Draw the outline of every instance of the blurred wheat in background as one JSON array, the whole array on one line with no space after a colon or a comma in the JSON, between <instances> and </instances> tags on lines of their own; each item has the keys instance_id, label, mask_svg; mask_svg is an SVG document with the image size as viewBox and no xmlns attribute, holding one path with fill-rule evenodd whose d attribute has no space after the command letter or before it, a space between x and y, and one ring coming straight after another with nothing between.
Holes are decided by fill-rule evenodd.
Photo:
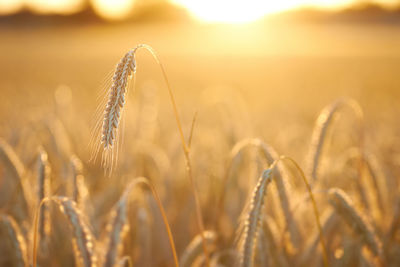
<instances>
[{"instance_id":1,"label":"blurred wheat in background","mask_svg":"<svg viewBox=\"0 0 400 267\"><path fill-rule=\"evenodd\" d=\"M400 104L400 3L395 0L348 1L302 0L291 1L91 0L2 0L0 4L0 219L0 266L269 266L400 266L400 130L398 117Z\"/></svg>"}]
</instances>

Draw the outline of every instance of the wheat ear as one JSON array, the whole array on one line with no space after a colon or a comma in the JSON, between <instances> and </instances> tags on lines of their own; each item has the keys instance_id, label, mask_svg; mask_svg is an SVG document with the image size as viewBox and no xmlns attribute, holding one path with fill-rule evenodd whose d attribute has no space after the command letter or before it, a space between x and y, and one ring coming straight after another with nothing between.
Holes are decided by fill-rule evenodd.
<instances>
[{"instance_id":1,"label":"wheat ear","mask_svg":"<svg viewBox=\"0 0 400 267\"><path fill-rule=\"evenodd\" d=\"M128 78L131 76L132 72L134 73L136 69L136 65L134 56L135 54L135 49L127 52L117 65L115 71L114 75L112 79L112 85L109 91L108 100L104 114L104 117L102 129L102 142L105 149L113 147L117 132L120 119L120 114L125 103L125 95L127 88L128 82Z\"/></svg>"},{"instance_id":2,"label":"wheat ear","mask_svg":"<svg viewBox=\"0 0 400 267\"><path fill-rule=\"evenodd\" d=\"M217 206L217 213L216 222L217 228L220 217L223 212L225 201L225 194L229 177L235 162L245 148L250 147L257 147L260 153L264 157L268 164L272 164L274 161L279 159L279 155L273 148L257 138L249 138L240 141L232 148L223 180L223 186ZM274 182L277 189L283 215L285 218L287 225L290 225L289 230L292 242L296 247L300 247L301 236L297 225L293 223L293 218L290 207L290 199L288 198L287 179L287 173L281 162L277 162L277 169L274 176Z\"/></svg>"},{"instance_id":3,"label":"wheat ear","mask_svg":"<svg viewBox=\"0 0 400 267\"><path fill-rule=\"evenodd\" d=\"M163 65L162 64L154 49L148 45L144 44L139 44L125 55L117 66L113 79L113 84L109 91L109 99L104 114L104 116L101 141L104 147L103 156L103 165L106 166L110 164L109 172L111 173L116 160L112 152L114 147L114 142L117 135L120 117L125 101L125 96L128 78L136 69L136 62L134 57L137 50L143 48L149 51L161 69L162 74L166 83L178 129L183 149L186 162L187 170L191 185L195 201L196 217L200 233L202 237L203 249L205 254L207 267L209 264L209 258L206 241L203 235L204 231L204 225L200 205L200 201L192 172L190 156L190 149L185 140L180 119L175 100L172 90ZM94 154L98 154L96 150Z\"/></svg>"},{"instance_id":4,"label":"wheat ear","mask_svg":"<svg viewBox=\"0 0 400 267\"><path fill-rule=\"evenodd\" d=\"M253 191L253 192L250 204L250 208L246 218L244 226L243 239L241 247L241 251L240 266L244 267L253 266L255 252L255 248L257 241L258 232L261 224L262 209L264 204L264 199L267 186L271 181L272 177L271 173L276 164L273 164L270 168L264 171L259 179L257 184Z\"/></svg>"},{"instance_id":5,"label":"wheat ear","mask_svg":"<svg viewBox=\"0 0 400 267\"><path fill-rule=\"evenodd\" d=\"M112 210L110 223L107 225L107 229L109 232L108 238L106 242L106 251L105 258L103 266L106 267L111 267L115 265L118 257L118 253L121 247L122 240L128 228L126 222L127 198L125 194L124 194Z\"/></svg>"},{"instance_id":6,"label":"wheat ear","mask_svg":"<svg viewBox=\"0 0 400 267\"><path fill-rule=\"evenodd\" d=\"M21 180L25 172L25 169L23 164L13 149L7 142L0 138L0 157L6 166L14 176Z\"/></svg>"},{"instance_id":7,"label":"wheat ear","mask_svg":"<svg viewBox=\"0 0 400 267\"><path fill-rule=\"evenodd\" d=\"M197 257L201 254L202 250L202 240L200 235L197 235L190 243L185 249L181 257L180 262L179 262L181 267L190 267L195 261ZM210 246L216 242L217 236L215 232L211 231L207 231L204 234L205 237L209 246Z\"/></svg>"},{"instance_id":8,"label":"wheat ear","mask_svg":"<svg viewBox=\"0 0 400 267\"><path fill-rule=\"evenodd\" d=\"M140 184L144 184L150 189L155 200L161 213L163 220L168 236L174 260L175 266L179 266L178 260L176 252L175 245L168 221L163 207L161 201L155 188L151 182L147 178L141 177L133 179L131 183L127 186L123 194L120 199L117 203L112 212L111 221L107 227L109 230L109 237L106 242L107 246L104 266L108 266L111 267L115 265L117 258L118 251L121 241L123 237L124 231L127 227L126 224L126 220L127 202L130 194L133 189Z\"/></svg>"},{"instance_id":9,"label":"wheat ear","mask_svg":"<svg viewBox=\"0 0 400 267\"><path fill-rule=\"evenodd\" d=\"M69 195L71 196L72 200L76 202L79 208L82 212L85 208L85 202L89 194L87 187L86 188L83 172L83 165L80 159L75 155L71 156L70 161L72 172L72 182L69 191Z\"/></svg>"},{"instance_id":10,"label":"wheat ear","mask_svg":"<svg viewBox=\"0 0 400 267\"><path fill-rule=\"evenodd\" d=\"M76 203L70 199L66 197L51 197L42 199L35 213L34 226L33 251L33 267L36 267L37 255L37 236L39 221L39 217L40 211L42 207L46 202L51 201L56 204L57 204L61 211L67 219L72 230L74 249L74 251L77 262L79 262L81 266L88 267L93 267L97 266L97 257L95 253L95 240L90 230L83 217L83 215L80 210L76 207Z\"/></svg>"},{"instance_id":11,"label":"wheat ear","mask_svg":"<svg viewBox=\"0 0 400 267\"><path fill-rule=\"evenodd\" d=\"M307 174L311 179L313 183L317 180L317 174L322 153L324 144L326 140L328 131L333 123L335 116L341 109L345 107L349 107L353 110L357 117L359 125L360 135L362 135L363 112L359 104L355 100L344 98L346 99L340 99L329 105L325 107L319 115L316 122L312 133L311 142L308 153L307 158L307 169L306 167ZM362 138L360 138L361 146L362 147Z\"/></svg>"},{"instance_id":12,"label":"wheat ear","mask_svg":"<svg viewBox=\"0 0 400 267\"><path fill-rule=\"evenodd\" d=\"M25 168L23 164L18 156L15 152L13 148L5 141L0 137L0 159L4 164L5 168L9 170L10 174L14 177L15 181L15 188L11 194L12 198L9 203L13 203L18 200L21 201L22 206L22 210L18 209L13 209L13 215L15 212L15 219L18 221L23 219L29 215L29 207L28 203L26 199L26 194L22 179L25 172Z\"/></svg>"},{"instance_id":13,"label":"wheat ear","mask_svg":"<svg viewBox=\"0 0 400 267\"><path fill-rule=\"evenodd\" d=\"M7 255L10 259L12 266L23 267L28 267L29 265L27 259L27 250L25 241L17 224L12 217L7 215L3 214L0 217L0 234L3 245L7 244L6 248L10 248L10 251L7 251Z\"/></svg>"},{"instance_id":14,"label":"wheat ear","mask_svg":"<svg viewBox=\"0 0 400 267\"><path fill-rule=\"evenodd\" d=\"M363 159L372 179L373 187L378 206L383 216L387 208L388 207L384 204L387 203L388 194L387 187L385 183L386 179L384 172L375 155L374 154L365 152Z\"/></svg>"},{"instance_id":15,"label":"wheat ear","mask_svg":"<svg viewBox=\"0 0 400 267\"><path fill-rule=\"evenodd\" d=\"M289 231L291 240L293 244L296 248L301 247L302 239L299 228L293 218L293 214L291 210L291 206L290 199L288 195L289 188L288 185L288 174L282 162L279 160L280 158L278 154L273 147L263 142L259 139L255 139L254 142L256 143L269 164L271 164L275 161L277 161L276 171L274 173L274 182L276 186L278 193L279 199L284 217L287 224L289 224Z\"/></svg>"},{"instance_id":16,"label":"wheat ear","mask_svg":"<svg viewBox=\"0 0 400 267\"><path fill-rule=\"evenodd\" d=\"M382 255L381 246L380 242L367 221L363 217L359 211L357 211L352 201L348 195L341 189L333 188L328 191L329 199L330 202L336 211L351 228L355 231L370 250L374 255L378 257Z\"/></svg>"},{"instance_id":17,"label":"wheat ear","mask_svg":"<svg viewBox=\"0 0 400 267\"><path fill-rule=\"evenodd\" d=\"M371 201L374 205L370 205L363 185L360 180L357 181L357 185L360 195L361 199L364 204L366 209L371 209L374 218L382 219L382 217L385 213L387 206L383 203L387 203L387 199L388 195L387 188L384 183L386 179L383 171L375 155L365 150L362 155L360 149L350 149L346 156L345 161L355 160L362 159L364 167L368 170L371 181L371 185L368 184L369 187L367 191L372 191Z\"/></svg>"},{"instance_id":18,"label":"wheat ear","mask_svg":"<svg viewBox=\"0 0 400 267\"><path fill-rule=\"evenodd\" d=\"M48 156L44 149L40 149L38 159L38 179L37 183L38 189L37 194L38 201L38 205L40 204L41 200L45 198L50 196L50 167L48 161ZM40 212L39 227L38 231L41 241L45 241L46 236L48 236L50 232L50 226L51 228L50 219L49 208L47 204L48 203L44 203L42 208Z\"/></svg>"}]
</instances>

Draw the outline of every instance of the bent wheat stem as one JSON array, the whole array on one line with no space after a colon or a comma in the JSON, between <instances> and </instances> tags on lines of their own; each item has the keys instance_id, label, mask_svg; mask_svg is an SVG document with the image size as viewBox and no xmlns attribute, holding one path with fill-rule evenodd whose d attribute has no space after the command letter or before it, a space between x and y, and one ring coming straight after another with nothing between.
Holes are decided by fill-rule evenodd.
<instances>
[{"instance_id":1,"label":"bent wheat stem","mask_svg":"<svg viewBox=\"0 0 400 267\"><path fill-rule=\"evenodd\" d=\"M119 243L121 242L120 234L124 226L126 218L126 209L129 195L134 187L140 184L146 185L150 190L156 202L159 209L166 229L174 260L175 266L179 267L179 264L174 241L173 237L168 221L166 214L161 201L157 192L151 181L146 178L142 177L134 178L131 183L127 187L125 191L116 205L114 218L112 218L110 239L108 241L106 257L104 266L114 266Z\"/></svg>"},{"instance_id":2,"label":"bent wheat stem","mask_svg":"<svg viewBox=\"0 0 400 267\"><path fill-rule=\"evenodd\" d=\"M322 249L324 265L325 267L329 266L327 254L327 249L325 243L324 237L321 224L320 219L318 208L310 185L303 171L297 163L292 158L285 156L281 156L280 159L289 161L298 171L307 189L312 203L317 225L319 232L320 237L320 241Z\"/></svg>"},{"instance_id":3,"label":"bent wheat stem","mask_svg":"<svg viewBox=\"0 0 400 267\"><path fill-rule=\"evenodd\" d=\"M196 111L193 117L192 122L191 128L188 140L188 147L190 150L192 141L194 129L196 123L197 117L197 111Z\"/></svg>"},{"instance_id":4,"label":"bent wheat stem","mask_svg":"<svg viewBox=\"0 0 400 267\"><path fill-rule=\"evenodd\" d=\"M103 164L111 163L111 172L115 159L111 151L115 146L114 142L117 135L120 117L120 114L125 103L125 95L127 84L127 80L131 73L135 72L136 66L135 55L138 49L144 48L151 54L159 66L166 84L172 106L185 156L187 171L190 181L195 201L196 217L200 234L202 238L203 248L205 255L207 266L209 266L209 256L208 254L206 240L204 236L204 231L203 217L201 211L199 198L192 172L190 157L190 149L185 140L182 128L182 126L174 96L164 67L155 51L151 46L141 43L124 55L117 67L113 79L113 86L110 88L109 99L104 115L101 141L104 145Z\"/></svg>"},{"instance_id":5,"label":"bent wheat stem","mask_svg":"<svg viewBox=\"0 0 400 267\"><path fill-rule=\"evenodd\" d=\"M338 100L327 106L322 110L318 117L313 130L311 138L311 142L308 153L307 158L307 164L306 169L307 175L311 178L311 182L314 183L318 180L318 172L320 165L321 158L326 141L329 129L333 123L335 116L339 111L345 107L349 107L355 114L357 121L359 129L359 135L360 148L364 147L363 146L363 113L362 109L358 103L352 99L344 98Z\"/></svg>"},{"instance_id":6,"label":"bent wheat stem","mask_svg":"<svg viewBox=\"0 0 400 267\"><path fill-rule=\"evenodd\" d=\"M165 81L166 83L172 105L177 125L180 135L182 145L186 161L188 175L190 180L192 189L194 196L197 221L201 237L206 260L206 264L208 267L210 262L207 248L207 243L206 239L204 235L205 229L203 221L203 218L200 206L200 202L198 194L192 172L190 157L190 149L186 143L183 132L181 123L174 96L168 79L166 74L165 69L153 48L148 45L144 44L139 44L136 49L143 48L147 49L152 55L160 67Z\"/></svg>"}]
</instances>

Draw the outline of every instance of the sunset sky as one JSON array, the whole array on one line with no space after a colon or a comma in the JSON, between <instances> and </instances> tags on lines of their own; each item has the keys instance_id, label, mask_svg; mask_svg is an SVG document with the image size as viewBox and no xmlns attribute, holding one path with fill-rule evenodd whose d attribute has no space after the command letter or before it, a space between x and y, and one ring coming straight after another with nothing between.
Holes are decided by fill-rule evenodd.
<instances>
[{"instance_id":1,"label":"sunset sky","mask_svg":"<svg viewBox=\"0 0 400 267\"><path fill-rule=\"evenodd\" d=\"M278 1L242 0L200 0L168 0L172 3L187 9L194 17L202 21L207 22L237 23L250 22L268 14L304 7L309 7L329 9L338 9L360 3L375 3L389 8L399 4L399 0L282 0ZM23 8L27 8L32 11L38 13L72 14L83 9L88 1L82 0L0 0L0 14L11 14L17 12ZM135 6L139 2L142 4L146 2L139 0L88 0L95 12L103 18L113 20L118 19L122 19L130 15ZM165 1L163 0L154 0L150 3L155 3Z\"/></svg>"}]
</instances>

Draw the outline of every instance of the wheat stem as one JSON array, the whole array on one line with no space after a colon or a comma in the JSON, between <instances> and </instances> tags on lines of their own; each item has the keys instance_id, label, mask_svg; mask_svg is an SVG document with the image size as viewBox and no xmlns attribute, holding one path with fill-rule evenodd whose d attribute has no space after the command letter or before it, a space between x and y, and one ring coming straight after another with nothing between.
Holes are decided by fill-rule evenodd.
<instances>
[{"instance_id":1,"label":"wheat stem","mask_svg":"<svg viewBox=\"0 0 400 267\"><path fill-rule=\"evenodd\" d=\"M217 204L217 212L215 223L216 229L220 229L219 222L224 209L226 189L228 180L236 159L246 147L255 147L259 149L259 152L268 164L272 164L274 161L279 159L278 153L273 148L257 138L248 138L240 141L232 148L225 173L222 183L223 187ZM287 175L285 169L279 161L277 163L277 171L273 179L277 189L282 212L286 222L289 226L290 237L293 244L297 249L301 243L301 236L297 226L293 221L293 217L289 206L291 206L286 187Z\"/></svg>"},{"instance_id":2,"label":"wheat stem","mask_svg":"<svg viewBox=\"0 0 400 267\"><path fill-rule=\"evenodd\" d=\"M128 186L124 193L123 198L125 198L126 199L134 187L135 187L139 184L143 184L147 186L150 190L156 202L161 214L165 228L166 229L174 260L175 266L179 267L179 263L177 255L174 241L171 229L164 209L160 198L154 186L151 182L151 181L144 177L138 177L133 180Z\"/></svg>"},{"instance_id":3,"label":"wheat stem","mask_svg":"<svg viewBox=\"0 0 400 267\"><path fill-rule=\"evenodd\" d=\"M188 140L188 147L190 150L192 141L194 129L197 118L197 113L198 115L197 111L196 111L193 117L192 124L191 123L191 128Z\"/></svg>"},{"instance_id":4,"label":"wheat stem","mask_svg":"<svg viewBox=\"0 0 400 267\"><path fill-rule=\"evenodd\" d=\"M7 262L13 266L22 267L28 267L26 243L20 230L18 225L12 217L1 213L0 218L0 234L3 238L1 242L2 242L2 248L7 247L5 244L12 248L2 251L2 258L6 253L10 253L7 256L11 258L13 262ZM2 259L4 265L4 259Z\"/></svg>"},{"instance_id":5,"label":"wheat stem","mask_svg":"<svg viewBox=\"0 0 400 267\"><path fill-rule=\"evenodd\" d=\"M285 156L281 156L280 159L289 161L298 171L308 191L313 207L313 209L316 220L317 225L319 232L320 237L320 241L322 249L324 265L325 267L329 266L328 258L327 253L327 249L325 243L324 237L321 224L320 219L318 208L310 185L303 171L297 163L292 158Z\"/></svg>"},{"instance_id":6,"label":"wheat stem","mask_svg":"<svg viewBox=\"0 0 400 267\"><path fill-rule=\"evenodd\" d=\"M200 202L198 193L193 176L192 171L190 156L190 149L186 143L183 132L181 123L174 96L168 79L165 70L154 49L148 45L144 44L140 44L134 49L144 48L148 50L152 55L160 67L165 81L166 83L172 105L176 121L180 136L186 162L187 170L195 200L195 206L197 221L201 237L202 237L203 248L205 255L206 261L206 265L209 266L209 256L207 248L207 244L206 239L204 235L205 228L204 226L204 222L200 206Z\"/></svg>"}]
</instances>

